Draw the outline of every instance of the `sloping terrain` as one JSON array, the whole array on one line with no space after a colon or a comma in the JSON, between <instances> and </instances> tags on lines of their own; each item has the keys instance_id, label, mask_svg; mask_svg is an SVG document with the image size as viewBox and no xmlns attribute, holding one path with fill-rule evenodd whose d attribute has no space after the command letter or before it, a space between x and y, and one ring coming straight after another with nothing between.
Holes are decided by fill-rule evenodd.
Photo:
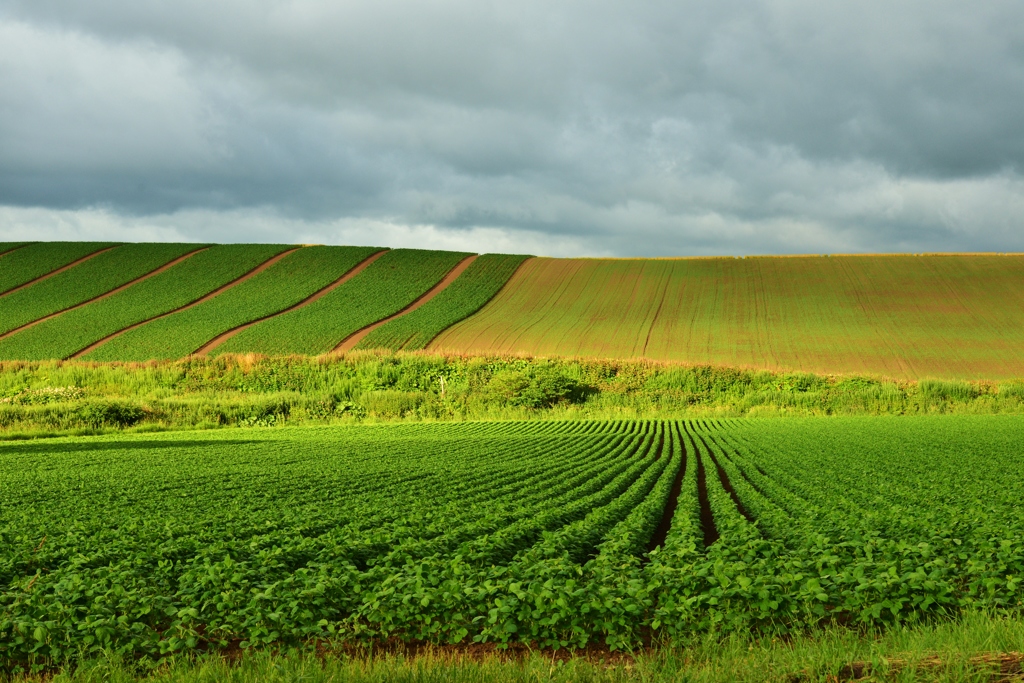
<instances>
[{"instance_id":1,"label":"sloping terrain","mask_svg":"<svg viewBox=\"0 0 1024 683\"><path fill-rule=\"evenodd\" d=\"M51 274L57 270L95 254L99 251L114 246L112 243L80 242L40 242L18 248L20 243L0 244L0 251L3 255L0 259L0 294L8 293L33 281Z\"/></svg>"},{"instance_id":2,"label":"sloping terrain","mask_svg":"<svg viewBox=\"0 0 1024 683\"><path fill-rule=\"evenodd\" d=\"M373 349L628 358L789 371L854 374L907 379L1007 379L1024 377L1024 255L898 255L664 259L558 259L401 249L311 246L66 243L2 243L0 250L0 317L0 359L18 360L79 357L95 361L141 361L210 353L315 354Z\"/></svg>"},{"instance_id":3,"label":"sloping terrain","mask_svg":"<svg viewBox=\"0 0 1024 683\"><path fill-rule=\"evenodd\" d=\"M691 259L530 259L493 300L478 313L442 332L428 348L438 350L649 359L782 370L859 373L913 379L926 377L999 379L1024 376L1024 255L895 255L891 256L774 257Z\"/></svg>"},{"instance_id":4,"label":"sloping terrain","mask_svg":"<svg viewBox=\"0 0 1024 683\"><path fill-rule=\"evenodd\" d=\"M439 282L469 254L454 252L397 249L388 252L351 280L309 305L266 320L243 331L216 348L216 353L317 354L332 351L350 335L371 324L399 312Z\"/></svg>"},{"instance_id":5,"label":"sloping terrain","mask_svg":"<svg viewBox=\"0 0 1024 683\"><path fill-rule=\"evenodd\" d=\"M154 273L158 269L169 265L202 247L196 244L127 244L112 248L62 272L0 297L0 335L5 335L42 318L81 304Z\"/></svg>"},{"instance_id":6,"label":"sloping terrain","mask_svg":"<svg viewBox=\"0 0 1024 683\"><path fill-rule=\"evenodd\" d=\"M88 360L107 361L126 360L175 359L194 353L211 340L224 332L282 310L328 286L378 249L374 248L313 246L299 249L264 271L215 297L198 305L148 323L112 339L84 356Z\"/></svg>"},{"instance_id":7,"label":"sloping terrain","mask_svg":"<svg viewBox=\"0 0 1024 683\"><path fill-rule=\"evenodd\" d=\"M354 347L362 349L385 348L396 350L417 350L425 348L430 341L453 324L470 316L491 300L506 283L518 267L529 257L517 255L485 254L474 260L454 282L421 307L386 323L372 331Z\"/></svg>"},{"instance_id":8,"label":"sloping terrain","mask_svg":"<svg viewBox=\"0 0 1024 683\"><path fill-rule=\"evenodd\" d=\"M0 340L0 360L66 358L120 330L186 305L240 277L289 247L281 245L218 245L200 251L171 268L122 291L53 317Z\"/></svg>"}]
</instances>

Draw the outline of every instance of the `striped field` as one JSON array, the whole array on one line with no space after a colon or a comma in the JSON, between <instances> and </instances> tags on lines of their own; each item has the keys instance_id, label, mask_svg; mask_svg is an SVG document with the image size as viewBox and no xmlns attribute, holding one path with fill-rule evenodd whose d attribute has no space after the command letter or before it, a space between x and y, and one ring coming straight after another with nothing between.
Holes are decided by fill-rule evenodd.
<instances>
[{"instance_id":1,"label":"striped field","mask_svg":"<svg viewBox=\"0 0 1024 683\"><path fill-rule=\"evenodd\" d=\"M449 328L431 343L430 350L649 359L782 370L868 374L911 379L925 378L998 379L1024 376L1024 255L904 256L780 257L649 260L571 259L536 258L526 262L496 297L477 314Z\"/></svg>"},{"instance_id":2,"label":"striped field","mask_svg":"<svg viewBox=\"0 0 1024 683\"><path fill-rule=\"evenodd\" d=\"M345 353L351 349L423 350L464 354L512 354L650 360L792 372L865 375L885 378L1001 380L1024 377L1024 255L974 254L648 259L561 259L370 247L0 242L0 360L80 358L97 362L171 360L196 354L255 353L267 355Z\"/></svg>"}]
</instances>

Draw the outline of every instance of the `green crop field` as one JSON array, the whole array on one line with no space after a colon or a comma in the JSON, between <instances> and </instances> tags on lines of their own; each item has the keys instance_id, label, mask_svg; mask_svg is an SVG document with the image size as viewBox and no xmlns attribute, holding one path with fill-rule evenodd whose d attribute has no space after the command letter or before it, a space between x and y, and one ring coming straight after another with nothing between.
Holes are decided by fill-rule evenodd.
<instances>
[{"instance_id":1,"label":"green crop field","mask_svg":"<svg viewBox=\"0 0 1024 683\"><path fill-rule=\"evenodd\" d=\"M278 312L301 301L334 282L378 249L374 248L313 246L299 249L264 271L211 299L196 306L149 323L116 337L86 355L88 360L115 361L181 358L194 352L218 335L239 326Z\"/></svg>"},{"instance_id":2,"label":"green crop field","mask_svg":"<svg viewBox=\"0 0 1024 683\"><path fill-rule=\"evenodd\" d=\"M803 630L825 621L875 626L945 618L964 610L1020 610L1024 604L1023 418L958 417L687 421L557 421L395 425L123 435L0 443L0 658L9 663L44 658L59 662L105 650L127 655L302 642L315 637L372 642L393 638L449 642L529 642L548 647L598 642L626 648L648 635L669 641L702 632Z\"/></svg>"},{"instance_id":3,"label":"green crop field","mask_svg":"<svg viewBox=\"0 0 1024 683\"><path fill-rule=\"evenodd\" d=\"M13 289L95 252L114 245L110 243L87 242L42 242L28 245L12 253L7 253L0 258L0 294ZM0 252L7 252L14 244L0 247Z\"/></svg>"},{"instance_id":4,"label":"green crop field","mask_svg":"<svg viewBox=\"0 0 1024 683\"><path fill-rule=\"evenodd\" d=\"M370 333L355 347L362 349L378 348L416 350L423 349L442 331L476 312L494 297L528 256L496 254L486 254L479 257L452 283L420 308L385 324Z\"/></svg>"},{"instance_id":5,"label":"green crop field","mask_svg":"<svg viewBox=\"0 0 1024 683\"><path fill-rule=\"evenodd\" d=\"M77 266L0 298L0 334L5 334L35 320L79 304L101 295L144 275L200 247L194 244L126 244L100 254Z\"/></svg>"},{"instance_id":6,"label":"green crop field","mask_svg":"<svg viewBox=\"0 0 1024 683\"><path fill-rule=\"evenodd\" d=\"M309 305L266 320L244 330L215 349L214 353L319 354L331 351L347 337L360 329L396 313L412 303L440 281L469 254L458 252L429 251L410 249L396 249L386 253L349 281Z\"/></svg>"},{"instance_id":7,"label":"green crop field","mask_svg":"<svg viewBox=\"0 0 1024 683\"><path fill-rule=\"evenodd\" d=\"M0 242L0 256L17 249L30 244L29 242Z\"/></svg>"},{"instance_id":8,"label":"green crop field","mask_svg":"<svg viewBox=\"0 0 1024 683\"><path fill-rule=\"evenodd\" d=\"M23 330L0 341L0 359L31 359L66 358L111 334L130 326L189 304L248 272L288 247L278 245L219 245L203 250L165 271L111 296L86 305Z\"/></svg>"},{"instance_id":9,"label":"green crop field","mask_svg":"<svg viewBox=\"0 0 1024 683\"><path fill-rule=\"evenodd\" d=\"M514 353L612 358L635 358L787 371L849 373L906 379L1000 379L1024 377L1024 255L987 255L780 257L689 259L531 259L520 268L505 288L480 312L445 331L430 344L431 349L467 353Z\"/></svg>"}]
</instances>

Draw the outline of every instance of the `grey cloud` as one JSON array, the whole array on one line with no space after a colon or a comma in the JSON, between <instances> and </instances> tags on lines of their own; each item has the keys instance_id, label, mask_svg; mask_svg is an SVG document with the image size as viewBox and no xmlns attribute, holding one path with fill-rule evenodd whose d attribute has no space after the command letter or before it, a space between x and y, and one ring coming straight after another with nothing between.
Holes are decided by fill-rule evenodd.
<instances>
[{"instance_id":1,"label":"grey cloud","mask_svg":"<svg viewBox=\"0 0 1024 683\"><path fill-rule=\"evenodd\" d=\"M559 249L625 254L1024 248L1014 217L1021 207L1024 148L1024 7L1015 1L816 2L805 0L694 2L542 2L248 0L131 2L127 0L0 0L0 204L65 211L95 208L131 217L180 217L182 234L210 234L202 212L265 217L269 225L330 240L339 221L351 225L407 225L394 239L496 240L499 233Z\"/></svg>"}]
</instances>

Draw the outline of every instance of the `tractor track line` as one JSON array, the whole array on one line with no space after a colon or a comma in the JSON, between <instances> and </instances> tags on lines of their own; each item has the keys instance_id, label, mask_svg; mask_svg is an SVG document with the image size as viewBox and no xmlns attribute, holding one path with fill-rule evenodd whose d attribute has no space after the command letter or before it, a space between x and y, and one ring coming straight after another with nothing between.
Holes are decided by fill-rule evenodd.
<instances>
[{"instance_id":1,"label":"tractor track line","mask_svg":"<svg viewBox=\"0 0 1024 683\"><path fill-rule=\"evenodd\" d=\"M116 248L122 245L114 245L112 246L103 248L80 258L66 265L31 280L7 291L0 293L0 297L5 297L39 282L59 274L82 263L111 250Z\"/></svg>"},{"instance_id":2,"label":"tractor track line","mask_svg":"<svg viewBox=\"0 0 1024 683\"><path fill-rule=\"evenodd\" d=\"M191 355L199 356L206 355L232 337L246 329L265 320L285 314L310 304L321 298L362 272L368 266L389 251L385 249L371 255L355 266L337 280L314 293L305 299L287 308L238 326L220 334L205 344Z\"/></svg>"},{"instance_id":3,"label":"tractor track line","mask_svg":"<svg viewBox=\"0 0 1024 683\"><path fill-rule=\"evenodd\" d=\"M190 303L170 311L131 325L123 329L113 333L99 340L70 356L70 359L77 359L84 356L113 339L136 328L156 320L188 309L198 305L245 281L270 267L291 253L297 251L302 247L296 247L272 257L249 272Z\"/></svg>"},{"instance_id":4,"label":"tractor track line","mask_svg":"<svg viewBox=\"0 0 1024 683\"><path fill-rule=\"evenodd\" d=\"M365 327L348 336L335 347L332 352L339 354L352 350L357 344L371 332L381 326L395 319L403 316L415 310L428 302L445 289L467 269L471 263L477 259L479 255L475 254L467 257L460 262L436 285L400 311L392 315Z\"/></svg>"},{"instance_id":5,"label":"tractor track line","mask_svg":"<svg viewBox=\"0 0 1024 683\"><path fill-rule=\"evenodd\" d=\"M116 294L140 282L162 273L176 265L209 248L210 247L201 247L176 258L154 270L115 288L107 292L75 305L45 316L0 335L0 340L4 339L26 329L68 312L107 298ZM97 252L97 255L104 252Z\"/></svg>"}]
</instances>

